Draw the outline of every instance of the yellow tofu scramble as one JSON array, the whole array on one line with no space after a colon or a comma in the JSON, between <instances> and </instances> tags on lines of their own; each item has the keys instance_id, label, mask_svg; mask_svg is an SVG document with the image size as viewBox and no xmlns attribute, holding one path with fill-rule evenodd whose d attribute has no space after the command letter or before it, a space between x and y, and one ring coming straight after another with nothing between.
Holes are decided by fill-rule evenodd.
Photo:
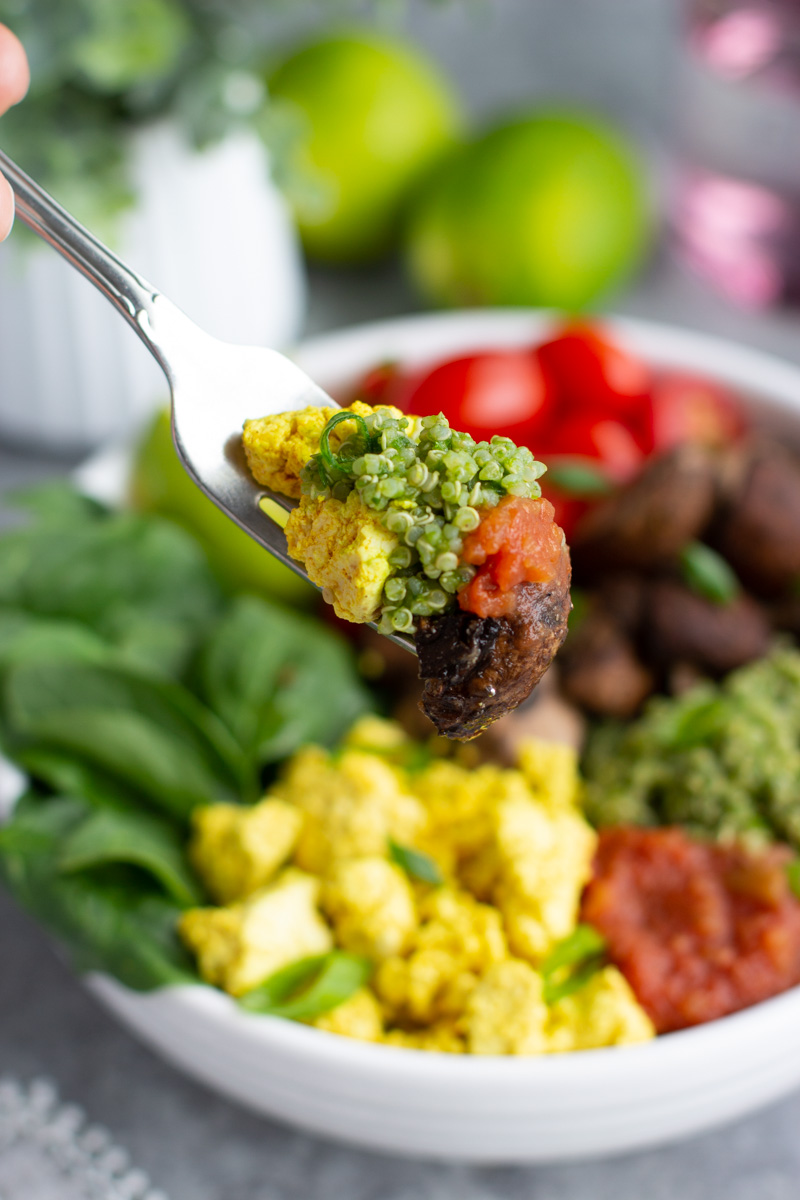
<instances>
[{"instance_id":1,"label":"yellow tofu scramble","mask_svg":"<svg viewBox=\"0 0 800 1200\"><path fill-rule=\"evenodd\" d=\"M577 928L581 892L590 874L596 836L581 814L576 757L568 746L535 741L525 744L516 770L486 764L473 769L432 753L420 762L419 748L392 722L366 716L333 754L313 745L296 753L261 802L250 808L216 804L195 811L190 857L215 905L187 911L179 927L204 979L239 998L297 960L338 949L367 959L370 980L310 1023L323 1030L366 1041L420 1050L489 1055L532 1055L641 1042L655 1036L652 1024L616 968L599 964L576 988L548 991L547 963ZM410 870L415 861L428 864L434 874Z\"/></svg>"},{"instance_id":2,"label":"yellow tofu scramble","mask_svg":"<svg viewBox=\"0 0 800 1200\"><path fill-rule=\"evenodd\" d=\"M300 474L308 459L318 450L321 434L330 418L340 410L333 408L308 408L244 422L243 443L250 471L258 482L274 491L300 501L290 516L285 529L289 554L304 564L311 580L322 589L323 597L341 618L358 623L371 622L379 613L385 584L392 570L388 558L398 545L398 537L383 526L379 514L366 507L355 490L342 501L331 498L325 501L301 494ZM374 410L357 401L347 410L363 416ZM335 449L344 434L334 432L330 442ZM385 409L400 417L398 409Z\"/></svg>"}]
</instances>

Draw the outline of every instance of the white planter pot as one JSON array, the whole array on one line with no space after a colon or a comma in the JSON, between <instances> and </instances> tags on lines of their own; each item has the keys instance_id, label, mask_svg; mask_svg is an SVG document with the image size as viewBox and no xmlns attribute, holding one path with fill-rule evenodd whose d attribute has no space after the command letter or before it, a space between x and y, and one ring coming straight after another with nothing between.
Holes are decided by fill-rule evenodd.
<instances>
[{"instance_id":1,"label":"white planter pot","mask_svg":"<svg viewBox=\"0 0 800 1200\"><path fill-rule=\"evenodd\" d=\"M267 153L254 135L241 132L200 153L190 148L172 124L162 123L141 129L130 138L131 167L138 203L121 224L119 255L212 335L235 342L284 347L298 336L304 308L305 286L298 241L284 201L270 179ZM37 445L49 451L73 452L126 433L166 397L165 379L145 348L99 292L51 249L16 245L13 236L0 250L0 440Z\"/></svg>"}]
</instances>

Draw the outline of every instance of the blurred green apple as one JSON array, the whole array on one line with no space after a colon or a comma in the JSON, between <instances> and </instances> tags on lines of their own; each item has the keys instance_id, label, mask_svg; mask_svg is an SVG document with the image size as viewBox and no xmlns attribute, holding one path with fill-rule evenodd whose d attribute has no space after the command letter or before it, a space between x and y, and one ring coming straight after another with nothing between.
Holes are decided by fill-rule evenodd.
<instances>
[{"instance_id":1,"label":"blurred green apple","mask_svg":"<svg viewBox=\"0 0 800 1200\"><path fill-rule=\"evenodd\" d=\"M407 231L406 252L410 274L426 298L440 305L532 305L577 310L596 301L635 270L647 244L650 222L643 172L631 148L616 131L595 118L572 113L552 112L528 115L493 130L452 154L418 197Z\"/></svg>"},{"instance_id":2,"label":"blurred green apple","mask_svg":"<svg viewBox=\"0 0 800 1200\"><path fill-rule=\"evenodd\" d=\"M250 591L276 598L295 605L312 606L318 598L317 590L276 559L240 529L209 500L192 481L183 468L173 446L169 413L165 411L158 414L138 449L130 482L131 499L135 507L171 518L195 535L207 552L210 564L227 591Z\"/></svg>"},{"instance_id":3,"label":"blurred green apple","mask_svg":"<svg viewBox=\"0 0 800 1200\"><path fill-rule=\"evenodd\" d=\"M325 37L305 45L283 62L268 80L272 98L290 103L303 125L297 151L299 173L314 181L314 194L294 204L301 235L309 256L325 262L349 264L373 260L390 249L398 230L400 217L410 193L426 170L453 143L460 123L456 101L443 77L418 51L397 40L365 32Z\"/></svg>"}]
</instances>

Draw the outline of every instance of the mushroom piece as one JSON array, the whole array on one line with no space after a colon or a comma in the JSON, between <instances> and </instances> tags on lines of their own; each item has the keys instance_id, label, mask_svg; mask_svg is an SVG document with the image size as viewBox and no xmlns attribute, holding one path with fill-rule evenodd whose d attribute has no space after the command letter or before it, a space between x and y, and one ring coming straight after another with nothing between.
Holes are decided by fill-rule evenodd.
<instances>
[{"instance_id":1,"label":"mushroom piece","mask_svg":"<svg viewBox=\"0 0 800 1200\"><path fill-rule=\"evenodd\" d=\"M600 607L588 614L568 640L564 653L559 660L563 692L567 699L593 714L625 719L633 716L655 688L656 681L652 672L639 660L632 642L612 616Z\"/></svg>"},{"instance_id":2,"label":"mushroom piece","mask_svg":"<svg viewBox=\"0 0 800 1200\"><path fill-rule=\"evenodd\" d=\"M800 579L800 459L772 440L762 439L750 447L736 484L730 490L725 504L713 530L713 544L728 561L748 588L757 595L772 598L786 594Z\"/></svg>"},{"instance_id":3,"label":"mushroom piece","mask_svg":"<svg viewBox=\"0 0 800 1200\"><path fill-rule=\"evenodd\" d=\"M615 568L652 569L674 560L684 545L698 537L708 524L714 510L717 488L717 460L709 450L696 445L685 445L665 456L654 459L634 481L589 511L579 522L572 539L571 548L576 577L582 579Z\"/></svg>"},{"instance_id":4,"label":"mushroom piece","mask_svg":"<svg viewBox=\"0 0 800 1200\"><path fill-rule=\"evenodd\" d=\"M752 597L742 593L728 603L717 603L695 593L677 580L661 579L652 582L648 588L647 617L642 629L643 649L648 660L657 666L668 666L676 661L693 664L713 674L723 674L767 654L770 638L770 624L766 613Z\"/></svg>"},{"instance_id":5,"label":"mushroom piece","mask_svg":"<svg viewBox=\"0 0 800 1200\"><path fill-rule=\"evenodd\" d=\"M570 561L568 552L563 549L555 578L545 583L522 582L518 587L516 609L510 616L482 618L457 608L440 616L421 618L415 638L423 690L420 706L442 736L463 740L471 739L527 698L544 674L566 636L570 607Z\"/></svg>"}]
</instances>

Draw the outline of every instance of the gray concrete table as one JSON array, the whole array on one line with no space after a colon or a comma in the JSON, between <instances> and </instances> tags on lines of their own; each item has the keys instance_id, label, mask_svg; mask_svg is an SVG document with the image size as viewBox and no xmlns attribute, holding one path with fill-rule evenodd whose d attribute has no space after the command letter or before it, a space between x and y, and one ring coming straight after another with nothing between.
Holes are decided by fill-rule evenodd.
<instances>
[{"instance_id":1,"label":"gray concrete table","mask_svg":"<svg viewBox=\"0 0 800 1200\"><path fill-rule=\"evenodd\" d=\"M653 1152L571 1166L478 1169L396 1159L333 1145L253 1116L179 1075L129 1036L96 1004L53 951L44 933L0 893L0 1070L24 1081L43 1075L55 1080L64 1099L82 1104L92 1122L102 1122L173 1200L723 1200L795 1200L800 1190L800 1094L726 1129ZM441 58L461 83L476 114L532 96L565 91L600 106L654 142L663 136L675 6L671 0L478 0L434 5L412 0L402 21ZM644 280L616 306L618 310L723 334L800 362L797 316L750 317L717 302L676 268L659 261ZM397 272L385 270L349 277L319 273L312 278L309 332L413 310L415 302ZM0 491L61 472L69 466L0 448Z\"/></svg>"}]
</instances>

